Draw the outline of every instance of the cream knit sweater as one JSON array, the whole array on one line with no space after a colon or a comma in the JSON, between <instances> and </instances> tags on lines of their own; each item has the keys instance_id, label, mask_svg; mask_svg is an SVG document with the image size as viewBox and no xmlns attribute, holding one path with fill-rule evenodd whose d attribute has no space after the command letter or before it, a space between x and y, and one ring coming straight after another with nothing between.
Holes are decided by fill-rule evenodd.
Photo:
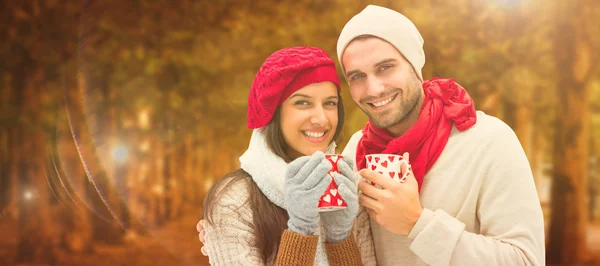
<instances>
[{"instance_id":1,"label":"cream knit sweater","mask_svg":"<svg viewBox=\"0 0 600 266\"><path fill-rule=\"evenodd\" d=\"M395 235L371 220L371 224L378 265L442 265L463 266L467 265L488 266L496 265L507 266L532 265L545 265L544 236L544 221L531 170L524 152L514 132L504 122L477 111L477 123L471 128L463 132L453 129L447 144L437 161L425 176L420 196L421 205L426 209L408 237ZM356 148L362 133L358 132L352 136L342 155L355 158Z\"/></svg>"}]
</instances>

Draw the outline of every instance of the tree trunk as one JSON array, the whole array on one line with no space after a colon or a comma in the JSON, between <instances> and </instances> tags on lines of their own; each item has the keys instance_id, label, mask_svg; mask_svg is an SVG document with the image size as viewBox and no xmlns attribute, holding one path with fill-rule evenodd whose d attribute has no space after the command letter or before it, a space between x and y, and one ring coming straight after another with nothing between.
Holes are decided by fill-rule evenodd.
<instances>
[{"instance_id":1,"label":"tree trunk","mask_svg":"<svg viewBox=\"0 0 600 266\"><path fill-rule=\"evenodd\" d=\"M0 220L5 214L5 209L7 205L8 201L10 180L8 172L4 169L9 169L8 159L9 157L9 140L8 138L9 134L9 130L0 126L3 129L0 129L0 169L2 169L5 171L0 171Z\"/></svg>"},{"instance_id":2,"label":"tree trunk","mask_svg":"<svg viewBox=\"0 0 600 266\"><path fill-rule=\"evenodd\" d=\"M68 179L72 190L70 192L75 202L71 202L70 206L74 206L64 213L65 218L68 222L64 226L67 230L64 231L63 240L67 249L73 252L83 252L92 250L92 225L90 215L90 211L88 208L87 189L87 177L82 167L76 152L75 147L69 147L70 150L65 155L66 161L63 161L68 168L65 168L63 179ZM70 140L69 146L72 146L72 140ZM70 189L68 187L64 189Z\"/></svg>"},{"instance_id":3,"label":"tree trunk","mask_svg":"<svg viewBox=\"0 0 600 266\"><path fill-rule=\"evenodd\" d=\"M208 170L207 164L206 153L207 149L206 148L206 140L200 140L200 142L195 149L195 154L196 154L194 162L194 167L193 176L194 174L195 187L194 185L196 199L194 200L201 206L202 206L206 192L204 184L210 177Z\"/></svg>"},{"instance_id":4,"label":"tree trunk","mask_svg":"<svg viewBox=\"0 0 600 266\"><path fill-rule=\"evenodd\" d=\"M21 186L20 181L21 171L21 162L23 155L22 145L23 140L22 131L20 128L15 127L10 129L11 149L11 155L9 158L9 176L11 187L10 185L7 207L7 213L13 220L17 220L19 216L19 207L18 209Z\"/></svg>"},{"instance_id":5,"label":"tree trunk","mask_svg":"<svg viewBox=\"0 0 600 266\"><path fill-rule=\"evenodd\" d=\"M67 104L63 113L67 116L63 120L59 121L59 129L57 149L58 151L58 161L56 165L61 167L57 170L62 172L59 177L62 181L64 190L68 193L69 206L71 206L64 215L67 221L63 227L67 228L62 236L65 247L70 251L75 252L82 252L92 250L92 227L90 215L90 210L91 206L87 191L87 187L88 179L81 161L79 155L76 142L72 134L75 132L82 132L85 125L85 121L80 111L81 107L75 99L79 99L78 94L78 87L83 85L80 79L78 83L74 82L69 88L67 96ZM78 143L85 143L84 135L78 135ZM71 132L71 127L75 131Z\"/></svg>"},{"instance_id":6,"label":"tree trunk","mask_svg":"<svg viewBox=\"0 0 600 266\"><path fill-rule=\"evenodd\" d=\"M543 183L546 176L545 175L544 168L542 167L544 164L544 156L547 152L543 137L538 133L533 137L532 152L533 154L530 160L531 162L531 166L534 177L535 184L538 191L538 193L541 188Z\"/></svg>"},{"instance_id":7,"label":"tree trunk","mask_svg":"<svg viewBox=\"0 0 600 266\"><path fill-rule=\"evenodd\" d=\"M145 135L142 139L143 142L152 143L152 146L148 146L148 150L144 151L143 155L139 157L139 164L136 182L135 181L136 187L132 188L135 192L139 207L131 209L136 213L132 215L137 218L140 223L144 225L153 225L155 217L155 209L153 203L153 194L152 187L155 174L153 166L154 164L154 156L156 152L156 147L150 136Z\"/></svg>"},{"instance_id":8,"label":"tree trunk","mask_svg":"<svg viewBox=\"0 0 600 266\"><path fill-rule=\"evenodd\" d=\"M515 100L510 98L511 97L503 96L502 99L502 120L508 125L516 132L518 131L517 118L517 112L518 106Z\"/></svg>"},{"instance_id":9,"label":"tree trunk","mask_svg":"<svg viewBox=\"0 0 600 266\"><path fill-rule=\"evenodd\" d=\"M103 122L101 134L102 142L99 147L102 155L101 160L104 166L105 171L108 178L108 185L107 194L108 203L113 210L115 215L124 230L127 225L127 221L125 211L123 207L125 201L123 185L126 168L125 170L126 161L130 155L129 154L123 140L119 138L119 120L117 107L115 103L117 90L106 83L102 87L104 96L103 101L106 112L103 117Z\"/></svg>"},{"instance_id":10,"label":"tree trunk","mask_svg":"<svg viewBox=\"0 0 600 266\"><path fill-rule=\"evenodd\" d=\"M26 116L25 122L21 122L21 151L28 155L20 158L19 165L19 171L21 190L18 197L19 209L19 232L20 238L15 263L46 263L51 264L55 263L56 257L54 246L53 221L51 210L49 188L46 181L45 162L46 157L44 131L42 121L42 111L40 107L43 90L39 89L44 79L44 72L39 69L30 73L23 71L14 77L16 81L21 81L24 86L15 86L16 90L23 91L23 101L20 109Z\"/></svg>"},{"instance_id":11,"label":"tree trunk","mask_svg":"<svg viewBox=\"0 0 600 266\"><path fill-rule=\"evenodd\" d=\"M0 169L2 169L0 172L0 219L9 214L7 212L10 200L11 177L10 173L12 152L11 146L11 132L15 126L10 121L0 124ZM4 78L5 82L0 90L0 105L5 107L9 106L14 102L12 98L11 91L13 91L10 82L10 76L8 73ZM11 111L7 107L3 111L7 112L7 113Z\"/></svg>"},{"instance_id":12,"label":"tree trunk","mask_svg":"<svg viewBox=\"0 0 600 266\"><path fill-rule=\"evenodd\" d=\"M534 152L533 148L534 140L533 141L534 133L534 126L533 113L530 106L523 104L518 107L516 118L516 128L515 132L520 142L523 147L528 159L529 159L530 165L534 164L532 160Z\"/></svg>"},{"instance_id":13,"label":"tree trunk","mask_svg":"<svg viewBox=\"0 0 600 266\"><path fill-rule=\"evenodd\" d=\"M84 109L86 120L89 130L83 132L79 135L85 135L89 137L89 142L84 143L84 155L83 159L86 163L88 168L88 177L90 181L88 184L88 189L94 210L101 219L95 219L93 225L93 236L95 241L111 244L117 244L122 242L123 231L122 228L122 216L120 212L121 200L117 195L114 184L111 180L114 176L112 164L111 149L112 139L115 134L113 113L110 91L106 79L96 79L89 76L85 77L82 95ZM112 70L105 70L103 76L110 76ZM96 94L99 91L103 93L100 95Z\"/></svg>"},{"instance_id":14,"label":"tree trunk","mask_svg":"<svg viewBox=\"0 0 600 266\"><path fill-rule=\"evenodd\" d=\"M156 190L156 197L158 205L158 212L157 216L158 218L157 225L162 225L165 221L168 211L168 207L166 199L166 193L167 185L165 184L167 171L166 170L166 159L168 155L168 149L165 143L161 141L157 160L157 173L158 173L155 186Z\"/></svg>"},{"instance_id":15,"label":"tree trunk","mask_svg":"<svg viewBox=\"0 0 600 266\"><path fill-rule=\"evenodd\" d=\"M4 197L4 205L0 207L0 216L5 216L13 220L18 220L18 201L20 186L19 182L20 172L20 163L22 151L20 147L22 143L19 125L15 121L12 125L11 123L6 130L7 143L6 156L6 166L5 171L6 185L1 193L6 193ZM6 103L12 102L15 109L23 108L21 106L23 101L21 80L17 83L14 82L14 75L8 74L6 87L7 87L8 92L13 92L9 95L6 95L5 102ZM17 116L22 115L21 112L16 111ZM19 85L21 85L18 89L14 87Z\"/></svg>"},{"instance_id":16,"label":"tree trunk","mask_svg":"<svg viewBox=\"0 0 600 266\"><path fill-rule=\"evenodd\" d=\"M194 149L195 139L191 134L186 134L185 141L185 148L184 167L184 181L183 185L184 195L183 201L187 204L192 204L192 206L197 206L196 198L195 193L198 193L197 189L196 184L194 180L196 178L194 174L194 162L196 157L196 153Z\"/></svg>"},{"instance_id":17,"label":"tree trunk","mask_svg":"<svg viewBox=\"0 0 600 266\"><path fill-rule=\"evenodd\" d=\"M139 234L144 233L144 226L140 223L146 219L147 211L143 198L143 191L148 190L148 186L144 186L144 181L146 173L143 168L145 168L144 156L132 155L128 162L127 189L128 225L129 223L128 230L135 234ZM136 138L131 141L133 143L140 143L141 137L136 135ZM132 147L132 149L137 147Z\"/></svg>"},{"instance_id":18,"label":"tree trunk","mask_svg":"<svg viewBox=\"0 0 600 266\"><path fill-rule=\"evenodd\" d=\"M170 220L171 215L172 211L172 206L171 189L172 191L171 180L172 159L174 156L174 152L175 150L171 144L171 142L167 140L165 148L164 146L165 151L163 159L163 170L161 171L162 175L162 182L163 190L162 199L165 210L162 217L165 222Z\"/></svg>"},{"instance_id":19,"label":"tree trunk","mask_svg":"<svg viewBox=\"0 0 600 266\"><path fill-rule=\"evenodd\" d=\"M164 198L165 191L164 180L165 145L162 140L159 140L153 143L154 147L151 157L150 167L148 180L149 196L150 201L149 204L149 214L150 216L148 220L149 224L154 227L162 224L166 213L166 208Z\"/></svg>"},{"instance_id":20,"label":"tree trunk","mask_svg":"<svg viewBox=\"0 0 600 266\"><path fill-rule=\"evenodd\" d=\"M182 204L182 196L184 193L183 179L182 175L184 168L184 147L178 144L172 151L169 162L169 177L168 175L169 192L168 193L170 201L170 208L169 219L173 220L180 216Z\"/></svg>"},{"instance_id":21,"label":"tree trunk","mask_svg":"<svg viewBox=\"0 0 600 266\"><path fill-rule=\"evenodd\" d=\"M588 181L589 187L589 222L592 223L596 221L597 217L597 210L598 184L600 180L599 176L600 174L600 161L598 149L599 143L598 139L591 138L591 144L592 150L590 153L592 160L590 164L590 180Z\"/></svg>"},{"instance_id":22,"label":"tree trunk","mask_svg":"<svg viewBox=\"0 0 600 266\"><path fill-rule=\"evenodd\" d=\"M10 195L9 191L10 183L9 167L10 149L10 129L14 126L9 122L0 123L0 169L2 169L0 172L0 220L6 215L6 208L8 204ZM0 78L4 81L0 88L0 106L4 107L0 111L4 115L9 115L10 109L6 107L10 106L12 98L11 96L10 75L5 73L5 75L0 75Z\"/></svg>"},{"instance_id":23,"label":"tree trunk","mask_svg":"<svg viewBox=\"0 0 600 266\"><path fill-rule=\"evenodd\" d=\"M587 182L589 150L589 105L586 87L579 75L588 71L580 62L588 55L582 51L588 51L585 41L581 37L580 27L574 24L574 19L578 17L576 11L575 3L570 1L558 1L556 10L561 12L556 16L557 28L555 32L554 49L557 71L557 121L554 146L553 161L554 169L553 174L551 217L549 243L547 251L547 263L574 264L584 262L586 255L586 230L588 210L586 205L587 193Z\"/></svg>"},{"instance_id":24,"label":"tree trunk","mask_svg":"<svg viewBox=\"0 0 600 266\"><path fill-rule=\"evenodd\" d=\"M19 215L18 204L20 186L19 182L21 157L22 152L21 148L22 142L21 127L15 122L10 124L6 130L7 143L6 156L6 168L1 169L7 169L5 173L6 182L5 191L5 201L4 206L0 207L0 216L4 216L16 221ZM23 100L21 81L14 83L14 74L8 73L7 82L6 86L9 93L12 92L10 95L6 95L5 101L8 105L9 102L13 104L13 108L17 109L16 114L18 116L22 115L21 112L18 112L21 107ZM15 86L19 86L18 90Z\"/></svg>"}]
</instances>

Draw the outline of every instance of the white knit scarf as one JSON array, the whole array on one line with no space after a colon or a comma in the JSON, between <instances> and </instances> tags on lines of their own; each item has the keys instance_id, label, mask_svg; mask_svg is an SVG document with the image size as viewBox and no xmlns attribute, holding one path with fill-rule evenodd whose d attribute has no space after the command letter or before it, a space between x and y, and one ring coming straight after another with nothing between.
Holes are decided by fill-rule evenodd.
<instances>
[{"instance_id":1,"label":"white knit scarf","mask_svg":"<svg viewBox=\"0 0 600 266\"><path fill-rule=\"evenodd\" d=\"M261 129L255 129L252 134L249 146L245 153L239 158L242 169L249 173L252 178L259 188L268 199L276 205L287 210L284 198L284 190L283 185L287 164L283 159L272 152L268 147L264 136ZM325 153L335 153L336 144L332 142Z\"/></svg>"},{"instance_id":2,"label":"white knit scarf","mask_svg":"<svg viewBox=\"0 0 600 266\"><path fill-rule=\"evenodd\" d=\"M284 180L287 164L283 159L272 152L268 147L262 129L254 129L251 137L249 146L245 153L239 159L241 164L241 168L249 174L262 192L271 202L280 207L287 210L287 205L284 199ZM320 228L317 232L319 239L317 251L317 255L315 259L315 265L328 265L326 254L324 249L322 236ZM325 153L335 153L336 144L332 142Z\"/></svg>"}]
</instances>

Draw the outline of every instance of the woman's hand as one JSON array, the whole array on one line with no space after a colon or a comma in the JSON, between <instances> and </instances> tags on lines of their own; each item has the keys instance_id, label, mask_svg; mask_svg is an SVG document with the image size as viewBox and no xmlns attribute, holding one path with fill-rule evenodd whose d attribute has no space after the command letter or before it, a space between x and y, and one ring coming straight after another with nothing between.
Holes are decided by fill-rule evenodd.
<instances>
[{"instance_id":1,"label":"woman's hand","mask_svg":"<svg viewBox=\"0 0 600 266\"><path fill-rule=\"evenodd\" d=\"M314 235L319 221L318 202L321 197L331 182L331 178L327 172L332 168L331 164L325 157L323 152L317 151L311 156L305 156L298 158L289 164L287 168L284 183L285 202L289 216L288 225L288 230L305 235Z\"/></svg>"},{"instance_id":2,"label":"woman's hand","mask_svg":"<svg viewBox=\"0 0 600 266\"><path fill-rule=\"evenodd\" d=\"M358 213L358 190L355 181L352 160L348 159L345 156L343 159L338 161L338 169L341 173L333 173L334 180L338 187L338 192L347 204L345 209L321 213L321 217L325 230L328 243L336 243L341 242L350 236L353 222Z\"/></svg>"}]
</instances>

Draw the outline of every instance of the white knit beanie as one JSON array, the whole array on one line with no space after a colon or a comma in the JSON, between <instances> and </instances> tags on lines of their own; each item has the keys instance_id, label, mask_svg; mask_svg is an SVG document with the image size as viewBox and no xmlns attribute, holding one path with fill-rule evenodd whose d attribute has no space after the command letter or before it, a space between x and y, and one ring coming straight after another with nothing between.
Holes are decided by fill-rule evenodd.
<instances>
[{"instance_id":1,"label":"white knit beanie","mask_svg":"<svg viewBox=\"0 0 600 266\"><path fill-rule=\"evenodd\" d=\"M422 69L425 63L425 56L423 48L424 41L415 25L405 16L391 9L373 5L368 5L367 7L348 21L342 30L337 43L337 51L338 59L343 70L345 72L342 60L342 55L348 44L357 37L363 35L369 35L381 38L394 46L408 60L419 77L423 82Z\"/></svg>"}]
</instances>

